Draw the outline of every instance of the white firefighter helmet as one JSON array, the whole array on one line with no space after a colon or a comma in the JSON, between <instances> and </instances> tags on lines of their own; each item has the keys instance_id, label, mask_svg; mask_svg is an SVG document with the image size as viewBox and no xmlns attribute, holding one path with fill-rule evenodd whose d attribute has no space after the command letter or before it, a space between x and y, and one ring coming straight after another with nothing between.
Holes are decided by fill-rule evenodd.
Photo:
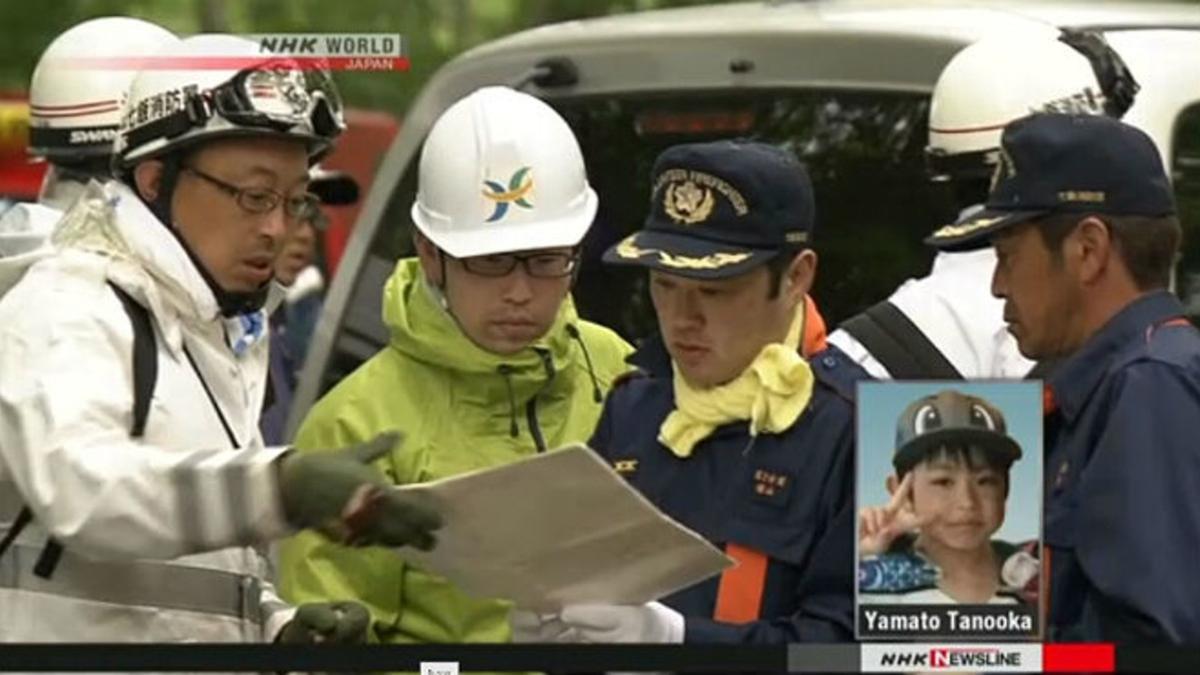
<instances>
[{"instance_id":1,"label":"white firefighter helmet","mask_svg":"<svg viewBox=\"0 0 1200 675\"><path fill-rule=\"evenodd\" d=\"M154 55L153 67L143 69L133 80L122 112L121 125L114 149L119 168L126 169L145 159L161 156L202 141L241 136L262 136L300 139L306 143L314 160L326 150L344 127L340 100L327 71L303 68L285 58L262 52L257 42L226 34L205 34L188 37ZM216 64L233 62L234 68L212 67Z\"/></svg>"},{"instance_id":2,"label":"white firefighter helmet","mask_svg":"<svg viewBox=\"0 0 1200 675\"><path fill-rule=\"evenodd\" d=\"M79 23L56 37L43 52L34 70L30 84L30 155L66 162L110 155L119 123L121 105L136 71L132 63L113 63L106 66L99 60L89 65L81 59L135 60L158 51L179 40L173 33L153 23L129 17L102 17Z\"/></svg>"},{"instance_id":3,"label":"white firefighter helmet","mask_svg":"<svg viewBox=\"0 0 1200 675\"><path fill-rule=\"evenodd\" d=\"M573 132L563 118L547 104L533 96L504 87L492 86L477 90L449 107L436 121L424 143L419 165L418 195L410 213L417 228L438 247L456 258L532 249L576 246L587 232L597 211L597 195L588 183L582 153Z\"/></svg>"},{"instance_id":4,"label":"white firefighter helmet","mask_svg":"<svg viewBox=\"0 0 1200 675\"><path fill-rule=\"evenodd\" d=\"M1001 134L1007 123L1035 112L1058 112L1082 114L1110 114L1119 118L1131 104L1137 86L1117 54L1095 33L1068 33L1047 27L1046 34L1015 41L1010 37L985 38L962 49L946 64L935 85L930 110L928 156L933 179L990 174L992 163L981 156L994 153L1000 143Z\"/></svg>"}]
</instances>

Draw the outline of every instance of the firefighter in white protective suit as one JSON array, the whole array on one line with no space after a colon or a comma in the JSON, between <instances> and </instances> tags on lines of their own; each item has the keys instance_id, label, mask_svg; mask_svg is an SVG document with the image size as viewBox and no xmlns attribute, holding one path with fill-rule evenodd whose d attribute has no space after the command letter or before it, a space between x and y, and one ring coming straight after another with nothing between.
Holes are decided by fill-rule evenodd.
<instances>
[{"instance_id":1,"label":"firefighter in white protective suit","mask_svg":"<svg viewBox=\"0 0 1200 675\"><path fill-rule=\"evenodd\" d=\"M178 40L174 34L152 23L128 17L104 17L81 22L59 35L42 53L31 77L29 92L31 115L29 156L49 164L36 203L18 203L0 215L0 287L16 283L4 277L26 269L30 262L13 258L42 255L51 230L91 178L108 178L112 147L117 131L121 102L136 71L80 68L69 59L83 56L104 57L153 53Z\"/></svg>"},{"instance_id":2,"label":"firefighter in white protective suit","mask_svg":"<svg viewBox=\"0 0 1200 675\"><path fill-rule=\"evenodd\" d=\"M938 78L932 95L927 153L931 180L943 184L960 216L983 203L999 158L1001 132L1008 122L1035 112L1065 112L1122 116L1131 105L1138 86L1119 57L1096 33L1063 32L1047 27L1046 34L1014 45L1010 38L987 38L962 49L948 63ZM990 247L975 251L937 254L929 275L903 283L890 297L844 323L827 338L875 378L888 379L1024 378L1036 365L1021 355L1003 320L1003 302L990 294L990 283L997 256Z\"/></svg>"},{"instance_id":3,"label":"firefighter in white protective suit","mask_svg":"<svg viewBox=\"0 0 1200 675\"><path fill-rule=\"evenodd\" d=\"M315 207L306 188L309 166L343 128L339 101L322 73L254 64L240 71L147 68L130 85L114 150L116 181L90 183L53 232L51 254L37 258L0 301L0 641L215 641L353 642L363 640L369 619L360 604L335 600L290 608L275 597L266 559L255 546L309 527L344 544L432 547L440 516L390 489L371 463L398 443L395 433L334 452L300 456L283 447L264 447L258 429L267 372L266 314L273 264L288 228ZM179 61L216 56L258 60L256 44L229 35L203 35L177 41L156 56Z\"/></svg>"}]
</instances>

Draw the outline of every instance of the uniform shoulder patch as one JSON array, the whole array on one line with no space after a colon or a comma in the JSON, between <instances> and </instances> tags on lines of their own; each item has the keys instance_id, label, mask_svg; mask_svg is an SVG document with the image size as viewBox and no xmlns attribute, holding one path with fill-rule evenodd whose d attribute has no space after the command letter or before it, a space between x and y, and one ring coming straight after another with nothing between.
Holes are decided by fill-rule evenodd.
<instances>
[{"instance_id":1,"label":"uniform shoulder patch","mask_svg":"<svg viewBox=\"0 0 1200 675\"><path fill-rule=\"evenodd\" d=\"M840 397L852 403L855 399L856 383L861 380L871 379L867 372L849 358L835 346L831 346L808 357L810 365L817 380L831 389Z\"/></svg>"}]
</instances>

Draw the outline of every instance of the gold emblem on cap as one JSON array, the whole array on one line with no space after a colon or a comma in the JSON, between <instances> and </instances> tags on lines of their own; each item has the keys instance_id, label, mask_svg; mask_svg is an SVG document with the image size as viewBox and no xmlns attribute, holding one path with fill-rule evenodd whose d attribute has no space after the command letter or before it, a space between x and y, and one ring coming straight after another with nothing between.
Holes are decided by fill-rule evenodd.
<instances>
[{"instance_id":1,"label":"gold emblem on cap","mask_svg":"<svg viewBox=\"0 0 1200 675\"><path fill-rule=\"evenodd\" d=\"M678 223L688 225L704 221L711 215L715 202L712 192L708 189L697 186L694 182L688 180L680 183L673 183L667 186L664 195L664 208L668 216Z\"/></svg>"},{"instance_id":2,"label":"gold emblem on cap","mask_svg":"<svg viewBox=\"0 0 1200 675\"><path fill-rule=\"evenodd\" d=\"M673 168L660 172L652 187L652 194L656 194L666 186L663 197L664 209L669 217L681 224L692 224L700 222L710 216L715 204L715 193L725 198L737 216L747 215L749 207L741 193L723 179L705 172L685 169Z\"/></svg>"},{"instance_id":3,"label":"gold emblem on cap","mask_svg":"<svg viewBox=\"0 0 1200 675\"><path fill-rule=\"evenodd\" d=\"M672 254L659 249L638 247L634 241L636 235L631 235L618 244L615 254L622 258L633 260L650 255L656 255L659 263L669 268L692 270L719 269L745 261L751 257L751 253L733 252L717 252L701 257Z\"/></svg>"},{"instance_id":4,"label":"gold emblem on cap","mask_svg":"<svg viewBox=\"0 0 1200 675\"><path fill-rule=\"evenodd\" d=\"M998 156L997 164L992 176L989 188L989 192L994 191L1001 180L1010 179L1017 175L1015 164L1012 159L1006 148L1001 146Z\"/></svg>"},{"instance_id":5,"label":"gold emblem on cap","mask_svg":"<svg viewBox=\"0 0 1200 675\"><path fill-rule=\"evenodd\" d=\"M961 224L953 224L944 226L936 231L931 237L938 239L962 236L983 228L987 227L1001 220L1000 216L993 218L983 218L965 223Z\"/></svg>"},{"instance_id":6,"label":"gold emblem on cap","mask_svg":"<svg viewBox=\"0 0 1200 675\"><path fill-rule=\"evenodd\" d=\"M750 258L752 254L744 253L718 252L700 257L676 255L663 251L658 251L659 260L663 265L677 269L691 269L696 270L719 269L742 262Z\"/></svg>"}]
</instances>

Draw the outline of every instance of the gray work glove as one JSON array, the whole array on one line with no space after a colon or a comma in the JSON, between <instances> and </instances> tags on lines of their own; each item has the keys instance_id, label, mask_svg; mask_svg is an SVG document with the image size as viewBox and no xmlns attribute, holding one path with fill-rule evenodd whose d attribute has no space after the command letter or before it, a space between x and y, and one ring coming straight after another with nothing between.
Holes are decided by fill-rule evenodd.
<instances>
[{"instance_id":1,"label":"gray work glove","mask_svg":"<svg viewBox=\"0 0 1200 675\"><path fill-rule=\"evenodd\" d=\"M289 453L282 458L280 468L280 485L287 519L298 527L315 529L335 541L348 545L412 546L422 550L431 550L435 544L434 531L441 527L441 517L429 507L393 489L370 464L391 451L402 438L396 431L380 435L368 442L331 452Z\"/></svg>"},{"instance_id":2,"label":"gray work glove","mask_svg":"<svg viewBox=\"0 0 1200 675\"><path fill-rule=\"evenodd\" d=\"M368 610L356 601L306 603L299 606L293 618L279 632L277 642L287 644L315 644L319 643L340 644L358 644L366 642L370 618Z\"/></svg>"}]
</instances>

